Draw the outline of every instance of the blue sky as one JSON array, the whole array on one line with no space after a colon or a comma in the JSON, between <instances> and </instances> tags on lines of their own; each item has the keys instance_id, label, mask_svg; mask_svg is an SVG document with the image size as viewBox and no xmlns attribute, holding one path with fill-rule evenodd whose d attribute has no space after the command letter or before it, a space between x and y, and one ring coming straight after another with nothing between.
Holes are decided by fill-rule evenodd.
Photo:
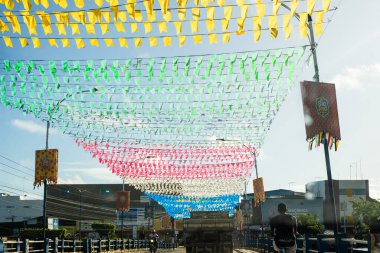
<instances>
[{"instance_id":1,"label":"blue sky","mask_svg":"<svg viewBox=\"0 0 380 253\"><path fill-rule=\"evenodd\" d=\"M350 164L351 166L351 179L370 179L370 196L380 199L380 162L377 156L379 138L380 120L378 110L380 103L378 96L380 92L380 51L377 47L380 36L380 30L376 28L377 12L380 8L380 1L371 0L364 3L356 1L342 1L323 37L319 39L318 54L321 81L336 83L342 140L339 152L331 152L332 175L336 179L350 179ZM307 151L301 99L299 86L297 84L288 97L277 115L267 136L258 161L259 176L264 176L265 189L289 188L293 190L304 190L304 185L310 181L326 179L326 174L324 157L322 148ZM89 47L79 51L74 48L68 50L43 48L38 50L28 49L10 49L0 46L1 58L24 59L42 58L48 59L49 55L62 59L66 57L71 59L90 58L96 53L96 58L119 57L177 55L191 54L195 49L199 52L225 52L258 49L266 47L275 47L282 43L287 45L308 43L299 39L295 33L296 38L286 42L281 38L274 41L264 38L259 44L247 43L248 35L238 39L231 38L232 42L226 46L221 45L211 46L206 43L196 48L190 43L180 49L176 46L167 49L143 47L136 50L132 48L121 50L117 47L104 50L95 50ZM7 157L29 168L34 169L34 150L45 148L45 123L14 110L9 110L0 105L0 155ZM50 136L49 147L60 149L59 158L59 183L121 183L120 179L115 176L80 148L76 146L71 138L53 130ZM40 190L33 190L31 172L25 168L15 165L20 170L16 170L0 165L0 193L4 187L13 187L23 192L40 194ZM312 80L312 68L299 73L299 80ZM251 183L247 192L252 192ZM337 5L340 1L333 1L333 5ZM4 159L0 157L0 162L5 163Z\"/></svg>"}]
</instances>

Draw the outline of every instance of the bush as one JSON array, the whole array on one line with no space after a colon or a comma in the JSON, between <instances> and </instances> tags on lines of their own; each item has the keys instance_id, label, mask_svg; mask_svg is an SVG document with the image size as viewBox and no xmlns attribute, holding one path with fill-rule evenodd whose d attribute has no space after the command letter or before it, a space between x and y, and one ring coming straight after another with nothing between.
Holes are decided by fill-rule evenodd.
<instances>
[{"instance_id":1,"label":"bush","mask_svg":"<svg viewBox=\"0 0 380 253\"><path fill-rule=\"evenodd\" d=\"M19 237L22 239L30 239L32 240L43 239L43 230L42 228L39 228L35 229L26 229L20 232ZM46 238L52 239L56 237L60 238L66 236L66 229L55 229L49 230L51 229L47 229L45 230Z\"/></svg>"},{"instance_id":2,"label":"bush","mask_svg":"<svg viewBox=\"0 0 380 253\"><path fill-rule=\"evenodd\" d=\"M309 214L305 214L297 216L297 225L298 225L297 229L298 233L303 235L306 234L313 235L322 234L324 231L324 226L320 223L315 215Z\"/></svg>"},{"instance_id":3,"label":"bush","mask_svg":"<svg viewBox=\"0 0 380 253\"><path fill-rule=\"evenodd\" d=\"M114 238L116 237L115 232L116 227L114 224L100 223L95 223L91 225L93 230L95 230L95 232L98 232L100 237L103 238Z\"/></svg>"}]
</instances>

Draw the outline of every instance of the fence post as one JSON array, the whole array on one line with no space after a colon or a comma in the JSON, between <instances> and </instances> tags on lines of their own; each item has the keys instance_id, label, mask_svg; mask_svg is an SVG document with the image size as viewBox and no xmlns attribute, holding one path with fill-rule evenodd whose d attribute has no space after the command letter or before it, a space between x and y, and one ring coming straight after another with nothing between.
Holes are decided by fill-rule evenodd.
<instances>
[{"instance_id":1,"label":"fence post","mask_svg":"<svg viewBox=\"0 0 380 253\"><path fill-rule=\"evenodd\" d=\"M109 237L107 240L106 250L107 252L110 251L110 250L111 246L110 248L111 244L110 239Z\"/></svg>"},{"instance_id":2,"label":"fence post","mask_svg":"<svg viewBox=\"0 0 380 253\"><path fill-rule=\"evenodd\" d=\"M43 246L44 250L45 253L49 253L49 238L45 238Z\"/></svg>"},{"instance_id":3,"label":"fence post","mask_svg":"<svg viewBox=\"0 0 380 253\"><path fill-rule=\"evenodd\" d=\"M59 241L57 237L55 237L53 243L53 253L58 253L58 245Z\"/></svg>"},{"instance_id":4,"label":"fence post","mask_svg":"<svg viewBox=\"0 0 380 253\"><path fill-rule=\"evenodd\" d=\"M20 238L17 238L16 251L19 252L21 251L21 245L22 241L21 243ZM1 253L1 249L0 251Z\"/></svg>"},{"instance_id":5,"label":"fence post","mask_svg":"<svg viewBox=\"0 0 380 253\"><path fill-rule=\"evenodd\" d=\"M24 239L23 243L24 253L29 253L29 239Z\"/></svg>"},{"instance_id":6,"label":"fence post","mask_svg":"<svg viewBox=\"0 0 380 253\"><path fill-rule=\"evenodd\" d=\"M371 252L372 248L370 247L372 246L371 235L372 234L368 233L367 238L367 242L368 252Z\"/></svg>"},{"instance_id":7,"label":"fence post","mask_svg":"<svg viewBox=\"0 0 380 253\"><path fill-rule=\"evenodd\" d=\"M61 253L64 253L65 249L65 240L63 237L61 240Z\"/></svg>"},{"instance_id":8,"label":"fence post","mask_svg":"<svg viewBox=\"0 0 380 253\"><path fill-rule=\"evenodd\" d=\"M317 249L319 253L322 253L323 252L322 237L321 235L317 235Z\"/></svg>"},{"instance_id":9,"label":"fence post","mask_svg":"<svg viewBox=\"0 0 380 253\"><path fill-rule=\"evenodd\" d=\"M89 239L86 239L82 241L82 249L84 253L89 253Z\"/></svg>"},{"instance_id":10,"label":"fence post","mask_svg":"<svg viewBox=\"0 0 380 253\"><path fill-rule=\"evenodd\" d=\"M98 251L96 252L102 252L102 241L100 238L98 241Z\"/></svg>"},{"instance_id":11,"label":"fence post","mask_svg":"<svg viewBox=\"0 0 380 253\"><path fill-rule=\"evenodd\" d=\"M73 239L73 252L75 253L76 251L76 241L77 240Z\"/></svg>"},{"instance_id":12,"label":"fence post","mask_svg":"<svg viewBox=\"0 0 380 253\"><path fill-rule=\"evenodd\" d=\"M5 251L4 243L3 240L0 239L0 253L4 253Z\"/></svg>"},{"instance_id":13,"label":"fence post","mask_svg":"<svg viewBox=\"0 0 380 253\"><path fill-rule=\"evenodd\" d=\"M305 234L304 238L304 242L303 246L304 248L304 252L309 252L309 251L311 248L311 241L309 240L310 236L311 235Z\"/></svg>"}]
</instances>

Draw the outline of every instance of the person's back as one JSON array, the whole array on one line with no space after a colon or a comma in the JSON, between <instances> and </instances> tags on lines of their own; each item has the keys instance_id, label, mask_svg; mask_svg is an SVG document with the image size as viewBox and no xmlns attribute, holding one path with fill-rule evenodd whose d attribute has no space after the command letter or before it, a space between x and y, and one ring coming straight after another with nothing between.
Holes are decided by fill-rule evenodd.
<instances>
[{"instance_id":1,"label":"person's back","mask_svg":"<svg viewBox=\"0 0 380 253\"><path fill-rule=\"evenodd\" d=\"M296 234L297 225L296 218L293 216L286 214L287 209L285 204L281 203L278 207L278 210L280 214L276 216L271 219L271 230L273 234L274 238L274 247L277 252L281 249L285 249L289 252L296 252L296 238L295 234Z\"/></svg>"}]
</instances>

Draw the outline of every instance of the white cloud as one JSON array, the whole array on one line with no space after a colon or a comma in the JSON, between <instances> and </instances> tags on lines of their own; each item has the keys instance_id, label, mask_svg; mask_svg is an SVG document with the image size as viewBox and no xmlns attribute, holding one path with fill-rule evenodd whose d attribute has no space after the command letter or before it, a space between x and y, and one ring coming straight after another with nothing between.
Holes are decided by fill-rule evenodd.
<instances>
[{"instance_id":1,"label":"white cloud","mask_svg":"<svg viewBox=\"0 0 380 253\"><path fill-rule=\"evenodd\" d=\"M58 179L58 183L61 184L85 184L85 181L80 177L82 176L76 175L72 176L74 177L68 178L64 178L66 179L60 178Z\"/></svg>"},{"instance_id":2,"label":"white cloud","mask_svg":"<svg viewBox=\"0 0 380 253\"><path fill-rule=\"evenodd\" d=\"M342 73L337 74L331 81L331 82L336 84L337 89L360 90L364 90L365 87L369 85L378 83L380 80L380 63L376 64L370 65L363 65L355 67L349 67L344 69Z\"/></svg>"},{"instance_id":3,"label":"white cloud","mask_svg":"<svg viewBox=\"0 0 380 253\"><path fill-rule=\"evenodd\" d=\"M97 167L99 168L67 168L60 170L66 175L78 175L78 176L77 180L81 180L86 183L117 183L121 182L121 179L106 168L101 168ZM68 179L64 178L60 178L65 181L70 180L72 179L70 178ZM85 180L81 179L84 178Z\"/></svg>"},{"instance_id":4,"label":"white cloud","mask_svg":"<svg viewBox=\"0 0 380 253\"><path fill-rule=\"evenodd\" d=\"M39 134L46 134L46 126L38 124L33 121L29 120L20 120L16 119L11 121L12 126L14 126L22 130L24 130L30 133ZM57 133L57 131L53 129L49 129L49 133L53 134Z\"/></svg>"}]
</instances>

